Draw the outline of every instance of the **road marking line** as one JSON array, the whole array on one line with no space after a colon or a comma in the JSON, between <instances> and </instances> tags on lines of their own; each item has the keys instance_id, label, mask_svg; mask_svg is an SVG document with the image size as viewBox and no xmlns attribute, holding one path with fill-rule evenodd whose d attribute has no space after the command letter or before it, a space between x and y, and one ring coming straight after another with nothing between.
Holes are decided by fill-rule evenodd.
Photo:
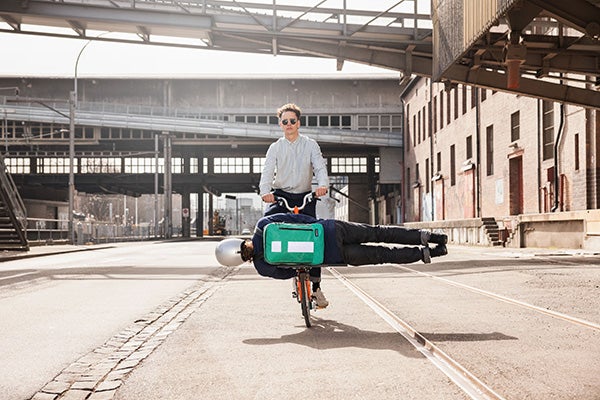
<instances>
[{"instance_id":1,"label":"road marking line","mask_svg":"<svg viewBox=\"0 0 600 400\"><path fill-rule=\"evenodd\" d=\"M339 280L392 327L405 338L421 353L441 371L467 394L471 399L478 400L504 400L504 398L493 390L435 345L404 321L340 273L335 268L330 267L326 268Z\"/></svg>"},{"instance_id":2,"label":"road marking line","mask_svg":"<svg viewBox=\"0 0 600 400\"><path fill-rule=\"evenodd\" d=\"M31 275L39 273L39 271L32 271L34 272L29 272L12 275L0 278L0 282L2 280L4 280L12 279L24 276Z\"/></svg>"}]
</instances>

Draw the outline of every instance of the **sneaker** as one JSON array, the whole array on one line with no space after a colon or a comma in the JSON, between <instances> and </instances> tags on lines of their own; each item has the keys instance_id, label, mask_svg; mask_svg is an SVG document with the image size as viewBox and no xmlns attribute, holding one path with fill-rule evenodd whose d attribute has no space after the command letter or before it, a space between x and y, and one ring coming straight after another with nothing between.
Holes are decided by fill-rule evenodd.
<instances>
[{"instance_id":1,"label":"sneaker","mask_svg":"<svg viewBox=\"0 0 600 400\"><path fill-rule=\"evenodd\" d=\"M423 263L427 264L431 263L431 249L427 246L426 246L422 248L422 259Z\"/></svg>"},{"instance_id":2,"label":"sneaker","mask_svg":"<svg viewBox=\"0 0 600 400\"><path fill-rule=\"evenodd\" d=\"M328 301L319 287L317 290L316 290L312 293L312 297L315 301L317 308L325 308L328 306L329 302Z\"/></svg>"},{"instance_id":3,"label":"sneaker","mask_svg":"<svg viewBox=\"0 0 600 400\"><path fill-rule=\"evenodd\" d=\"M294 277L292 280L292 298L298 298L297 291L297 277Z\"/></svg>"},{"instance_id":4,"label":"sneaker","mask_svg":"<svg viewBox=\"0 0 600 400\"><path fill-rule=\"evenodd\" d=\"M448 243L447 235L443 234L440 234L432 233L428 241L430 242L428 243L432 243L444 245Z\"/></svg>"},{"instance_id":5,"label":"sneaker","mask_svg":"<svg viewBox=\"0 0 600 400\"><path fill-rule=\"evenodd\" d=\"M446 245L444 244L439 244L430 250L430 257L436 257L443 256L448 254Z\"/></svg>"}]
</instances>

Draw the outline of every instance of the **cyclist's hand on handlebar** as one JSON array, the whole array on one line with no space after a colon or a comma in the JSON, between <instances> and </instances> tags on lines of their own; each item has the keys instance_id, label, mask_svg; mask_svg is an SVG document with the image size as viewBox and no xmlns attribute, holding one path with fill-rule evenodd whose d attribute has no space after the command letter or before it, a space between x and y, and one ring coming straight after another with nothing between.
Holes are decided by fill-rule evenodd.
<instances>
[{"instance_id":1,"label":"cyclist's hand on handlebar","mask_svg":"<svg viewBox=\"0 0 600 400\"><path fill-rule=\"evenodd\" d=\"M267 193L262 196L262 200L267 203L273 203L275 202L275 198L273 194L274 193Z\"/></svg>"},{"instance_id":2,"label":"cyclist's hand on handlebar","mask_svg":"<svg viewBox=\"0 0 600 400\"><path fill-rule=\"evenodd\" d=\"M327 187L318 187L315 191L315 195L316 197L320 197L324 196L327 192Z\"/></svg>"}]
</instances>

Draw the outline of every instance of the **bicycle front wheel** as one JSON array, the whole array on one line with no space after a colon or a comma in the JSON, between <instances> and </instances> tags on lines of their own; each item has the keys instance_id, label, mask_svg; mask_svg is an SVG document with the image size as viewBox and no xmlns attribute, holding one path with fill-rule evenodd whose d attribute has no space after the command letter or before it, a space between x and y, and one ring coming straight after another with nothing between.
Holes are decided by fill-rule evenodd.
<instances>
[{"instance_id":1,"label":"bicycle front wheel","mask_svg":"<svg viewBox=\"0 0 600 400\"><path fill-rule=\"evenodd\" d=\"M310 281L308 273L302 272L299 277L299 293L302 312L305 322L306 326L310 328L311 327L310 314L310 306L311 302L310 295Z\"/></svg>"}]
</instances>

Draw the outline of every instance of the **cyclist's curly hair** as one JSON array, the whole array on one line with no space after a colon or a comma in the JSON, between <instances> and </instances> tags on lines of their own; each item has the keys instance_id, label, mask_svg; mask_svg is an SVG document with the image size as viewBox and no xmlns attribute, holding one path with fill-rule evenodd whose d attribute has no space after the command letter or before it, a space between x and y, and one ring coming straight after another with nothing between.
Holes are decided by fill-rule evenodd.
<instances>
[{"instance_id":1,"label":"cyclist's curly hair","mask_svg":"<svg viewBox=\"0 0 600 400\"><path fill-rule=\"evenodd\" d=\"M284 112L290 111L295 113L297 118L300 119L301 115L301 110L296 104L292 103L289 103L282 106L277 110L277 114L278 118L282 118L281 117Z\"/></svg>"},{"instance_id":2,"label":"cyclist's curly hair","mask_svg":"<svg viewBox=\"0 0 600 400\"><path fill-rule=\"evenodd\" d=\"M251 240L247 239L241 243L241 257L243 261L251 261L253 258L253 249L250 249L247 245L246 247L246 242L251 242Z\"/></svg>"}]
</instances>

